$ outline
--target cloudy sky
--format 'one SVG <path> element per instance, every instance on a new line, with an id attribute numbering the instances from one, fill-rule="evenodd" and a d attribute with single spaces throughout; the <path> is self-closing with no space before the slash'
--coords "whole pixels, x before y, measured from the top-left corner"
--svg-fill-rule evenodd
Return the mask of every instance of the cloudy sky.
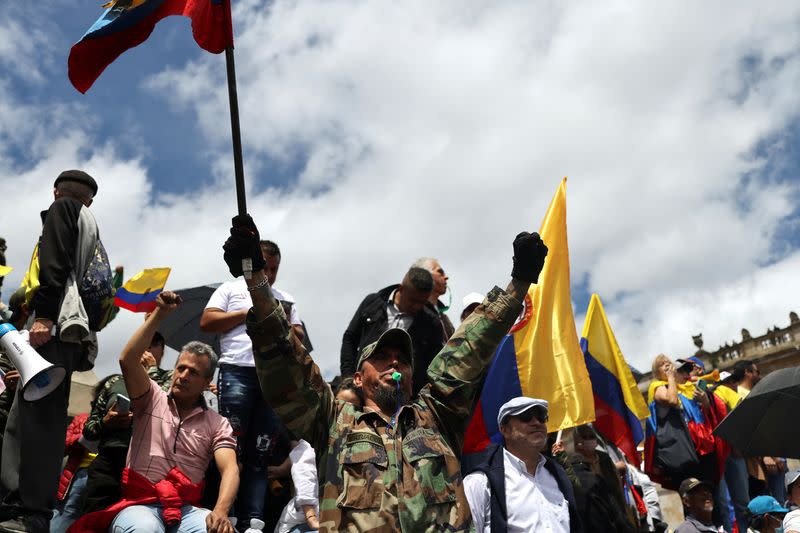
<path id="1" fill-rule="evenodd" d="M 674 2 L 666 3 L 443 0 L 435 2 L 235 0 L 233 16 L 249 208 L 263 235 L 280 243 L 284 257 L 278 285 L 295 296 L 316 348 L 314 354 L 329 379 L 337 373 L 340 337 L 362 296 L 397 281 L 417 256 L 438 256 L 451 279 L 455 322 L 465 293 L 507 283 L 512 239 L 519 231 L 537 229 L 562 176 L 568 176 L 568 218 L 574 307 L 579 332 L 591 292 L 600 293 L 626 358 L 644 371 L 659 351 L 678 356 L 692 351 L 691 335 L 702 331 L 709 349 L 737 339 L 742 326 L 757 335 L 770 326 L 787 324 L 789 310 L 799 310 L 797 273 L 800 269 L 800 152 L 800 6 L 795 2 Z M 199 50 L 183 17 L 162 21 L 148 41 L 117 59 L 85 96 L 72 89 L 65 72 L 69 48 L 99 16 L 101 0 L 10 2 L 0 23 L 0 234 L 8 240 L 8 262 L 16 268 L 3 285 L 4 300 L 20 281 L 39 229 L 38 214 L 52 199 L 52 181 L 63 168 L 86 168 L 101 185 L 93 209 L 112 262 L 132 274 L 145 267 L 172 266 L 172 289 L 228 280 L 220 248 L 235 208 L 224 58 Z M 97 375 L 116 371 L 116 355 L 142 316 L 124 312 L 102 335 Z"/>

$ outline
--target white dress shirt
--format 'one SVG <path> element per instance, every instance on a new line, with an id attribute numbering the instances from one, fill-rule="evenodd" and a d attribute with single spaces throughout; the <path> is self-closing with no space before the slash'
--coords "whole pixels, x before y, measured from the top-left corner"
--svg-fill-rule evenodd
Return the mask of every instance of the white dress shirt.
<path id="1" fill-rule="evenodd" d="M 570 521 L 568 504 L 560 490 L 556 480 L 544 466 L 545 458 L 541 456 L 534 475 L 528 473 L 525 463 L 504 448 L 505 491 L 508 532 L 557 532 L 570 533 Z M 491 490 L 486 475 L 482 472 L 473 472 L 464 478 L 464 488 L 476 528 L 477 533 L 491 533 Z"/>

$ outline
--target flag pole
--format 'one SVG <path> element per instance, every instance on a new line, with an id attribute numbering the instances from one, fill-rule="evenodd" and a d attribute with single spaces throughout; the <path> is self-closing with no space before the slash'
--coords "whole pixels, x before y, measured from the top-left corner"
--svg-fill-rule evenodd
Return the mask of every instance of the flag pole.
<path id="1" fill-rule="evenodd" d="M 233 46 L 228 45 L 225 50 L 227 78 L 230 112 L 235 176 L 235 181 L 237 200 L 238 214 L 242 215 L 247 212 L 244 179 L 242 147 L 238 103 Z"/>
<path id="2" fill-rule="evenodd" d="M 232 23 L 231 0 L 223 0 L 227 5 L 225 11 L 228 20 L 224 21 L 228 35 L 228 45 L 225 49 L 226 68 L 232 136 L 232 145 L 233 151 L 238 214 L 243 215 L 247 213 L 244 180 L 243 161 L 241 137 L 235 67 L 232 32 Z"/>
<path id="3" fill-rule="evenodd" d="M 228 36 L 228 44 L 225 49 L 226 68 L 231 124 L 235 177 L 235 186 L 236 190 L 238 214 L 243 215 L 247 213 L 246 200 L 246 194 L 244 180 L 243 161 L 237 90 L 235 68 L 232 29 L 232 13 L 231 0 L 224 0 L 227 8 L 225 12 L 229 20 L 225 21 Z M 242 258 L 242 269 L 244 278 L 249 280 L 252 276 L 252 258 Z"/>

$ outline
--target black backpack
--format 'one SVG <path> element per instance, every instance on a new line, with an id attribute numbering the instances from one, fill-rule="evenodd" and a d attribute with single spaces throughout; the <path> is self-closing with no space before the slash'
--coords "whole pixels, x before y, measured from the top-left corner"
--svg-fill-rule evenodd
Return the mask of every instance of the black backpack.
<path id="1" fill-rule="evenodd" d="M 87 314 L 89 323 L 89 329 L 96 332 L 102 330 L 110 320 L 114 306 L 115 290 L 113 284 L 113 274 L 106 251 L 101 241 L 98 238 L 95 250 L 83 276 L 78 285 L 78 291 Z"/>

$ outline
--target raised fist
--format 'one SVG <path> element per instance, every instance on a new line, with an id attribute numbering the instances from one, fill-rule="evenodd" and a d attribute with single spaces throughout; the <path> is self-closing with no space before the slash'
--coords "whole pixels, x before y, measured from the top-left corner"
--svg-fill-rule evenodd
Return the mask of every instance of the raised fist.
<path id="1" fill-rule="evenodd" d="M 230 236 L 223 245 L 224 259 L 232 275 L 236 277 L 243 275 L 242 260 L 249 258 L 252 262 L 252 271 L 257 272 L 263 270 L 266 264 L 260 246 L 260 237 L 258 229 L 249 214 L 238 215 L 232 219 L 232 226 L 230 230 Z"/>
<path id="2" fill-rule="evenodd" d="M 538 277 L 543 268 L 545 259 L 548 253 L 548 248 L 541 239 L 538 233 L 533 233 L 523 232 L 518 234 L 513 243 L 514 252 L 513 261 L 512 277 L 524 281 L 536 284 L 538 281 Z"/>

